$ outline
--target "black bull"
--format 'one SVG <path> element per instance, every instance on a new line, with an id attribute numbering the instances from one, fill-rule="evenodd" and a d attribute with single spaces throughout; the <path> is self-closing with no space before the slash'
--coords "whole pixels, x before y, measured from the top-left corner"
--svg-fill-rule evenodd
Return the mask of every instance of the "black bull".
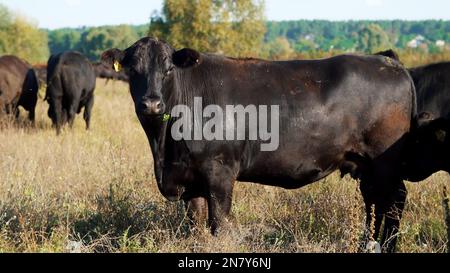
<path id="1" fill-rule="evenodd" d="M 393 59 L 380 56 L 361 56 L 345 55 L 322 60 L 273 62 L 253 59 L 235 59 L 216 55 L 199 53 L 190 49 L 176 51 L 166 43 L 152 38 L 144 38 L 124 51 L 113 49 L 104 53 L 102 58 L 105 63 L 126 69 L 130 77 L 130 87 L 137 115 L 147 135 L 154 159 L 154 167 L 158 186 L 164 197 L 174 201 L 182 199 L 187 203 L 201 205 L 206 199 L 211 229 L 214 234 L 224 218 L 230 213 L 233 189 L 236 180 L 295 189 L 315 182 L 338 170 L 361 180 L 360 186 L 366 206 L 367 223 L 371 223 L 371 209 L 375 207 L 375 239 L 379 235 L 382 219 L 386 218 L 382 241 L 390 252 L 395 245 L 395 238 L 389 241 L 390 236 L 397 233 L 401 214 L 392 211 L 402 211 L 406 195 L 406 190 L 398 170 L 405 134 L 410 130 L 412 119 L 416 114 L 414 85 L 407 71 Z M 176 120 L 162 118 L 176 105 L 193 106 L 194 97 L 201 97 L 205 104 L 213 104 L 225 109 L 227 105 L 278 105 L 280 110 L 280 125 L 279 148 L 272 152 L 260 152 L 262 141 L 191 141 L 187 140 L 175 141 L 171 135 L 171 127 Z"/>

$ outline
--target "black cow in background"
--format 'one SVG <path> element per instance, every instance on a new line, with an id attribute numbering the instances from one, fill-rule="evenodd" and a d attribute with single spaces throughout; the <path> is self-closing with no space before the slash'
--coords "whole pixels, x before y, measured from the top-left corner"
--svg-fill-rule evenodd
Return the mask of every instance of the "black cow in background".
<path id="1" fill-rule="evenodd" d="M 70 51 L 51 56 L 48 62 L 47 69 L 47 84 L 46 99 L 49 105 L 48 115 L 56 128 L 58 135 L 63 125 L 68 122 L 71 128 L 74 121 L 75 115 L 80 113 L 84 106 L 84 117 L 86 124 L 86 129 L 90 129 L 90 123 L 91 113 L 94 102 L 94 92 L 96 84 L 96 75 L 93 67 L 87 58 L 78 52 Z"/>
<path id="2" fill-rule="evenodd" d="M 404 136 L 410 129 L 412 120 L 416 115 L 414 84 L 406 70 L 394 60 L 383 57 L 344 55 L 321 60 L 273 62 L 253 59 L 237 59 L 211 54 L 203 54 L 191 49 L 176 50 L 166 43 L 152 38 L 143 38 L 124 51 L 113 49 L 104 53 L 102 59 L 110 66 L 123 67 L 129 72 L 131 93 L 137 115 L 147 136 L 154 159 L 154 169 L 158 187 L 166 198 L 173 201 L 183 200 L 188 204 L 202 204 L 205 199 L 207 203 L 211 230 L 214 234 L 230 211 L 235 180 L 252 182 L 292 189 L 299 188 L 317 181 L 337 170 L 361 179 L 361 189 L 366 206 L 367 222 L 371 223 L 372 205 L 376 206 L 375 237 L 379 235 L 382 220 L 385 216 L 383 240 L 388 251 L 392 251 L 395 245 L 395 238 L 388 242 L 389 237 L 397 232 L 401 215 L 389 213 L 399 206 L 401 212 L 406 196 L 405 188 L 399 173 L 401 154 L 404 144 Z M 280 130 L 279 149 L 269 152 L 262 152 L 259 147 L 264 141 L 235 140 L 231 141 L 195 141 L 184 139 L 177 142 L 171 134 L 172 125 L 180 120 L 169 115 L 174 106 L 187 105 L 192 109 L 196 97 L 200 97 L 208 104 L 226 109 L 227 105 L 279 105 Z M 237 124 L 236 114 L 225 122 Z M 207 120 L 200 121 L 204 127 Z"/>
<path id="3" fill-rule="evenodd" d="M 125 72 L 126 71 L 122 71 L 118 72 L 109 66 L 104 64 L 104 63 L 99 62 L 101 63 L 95 63 L 93 64 L 97 78 L 107 79 L 107 84 L 109 80 L 119 80 L 128 83 L 129 79 L 129 78 Z"/>
<path id="4" fill-rule="evenodd" d="M 31 65 L 15 56 L 8 55 L 0 57 L 0 116 L 2 113 L 11 114 L 15 114 L 17 118 L 20 114 L 19 105 L 29 112 L 28 116 L 30 121 L 34 122 L 35 118 L 35 108 L 37 103 L 39 84 L 35 73 Z"/>
<path id="5" fill-rule="evenodd" d="M 410 135 L 405 155 L 405 162 L 404 171 L 406 179 L 413 182 L 418 182 L 427 178 L 438 171 L 443 171 L 450 172 L 450 62 L 443 62 L 409 69 L 417 90 L 417 103 L 420 113 L 415 129 Z"/>
<path id="6" fill-rule="evenodd" d="M 45 65 L 39 64 L 41 65 L 34 65 L 33 68 L 34 69 L 36 74 L 39 81 L 39 83 L 40 87 L 45 86 L 47 83 L 47 67 L 46 63 Z"/>
<path id="7" fill-rule="evenodd" d="M 450 120 L 450 62 L 442 62 L 419 67 L 410 68 L 409 71 L 413 79 L 416 88 L 418 109 L 419 113 L 426 112 L 430 113 L 435 118 L 445 118 Z"/>

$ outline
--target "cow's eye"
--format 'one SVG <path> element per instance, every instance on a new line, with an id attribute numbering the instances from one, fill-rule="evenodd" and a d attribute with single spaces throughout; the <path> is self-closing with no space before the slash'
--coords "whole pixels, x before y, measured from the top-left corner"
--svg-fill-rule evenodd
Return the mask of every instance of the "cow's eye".
<path id="1" fill-rule="evenodd" d="M 165 76 L 169 76 L 172 72 L 174 69 L 173 65 L 172 67 L 171 67 L 165 72 Z"/>
<path id="2" fill-rule="evenodd" d="M 130 76 L 136 75 L 137 73 L 137 72 L 132 66 L 130 69 L 129 67 L 129 72 Z"/>

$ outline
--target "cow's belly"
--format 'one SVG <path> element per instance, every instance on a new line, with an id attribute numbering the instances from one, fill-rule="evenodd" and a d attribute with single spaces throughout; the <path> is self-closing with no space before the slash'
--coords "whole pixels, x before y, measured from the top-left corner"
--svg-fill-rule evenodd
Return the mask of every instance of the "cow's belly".
<path id="1" fill-rule="evenodd" d="M 307 147 L 306 145 L 295 147 L 289 146 L 272 153 L 261 153 L 253 157 L 252 161 L 241 167 L 241 172 L 238 178 L 239 181 L 253 182 L 266 185 L 277 186 L 289 189 L 299 188 L 317 181 L 329 175 L 337 169 L 344 153 L 344 147 L 339 152 L 326 145 L 319 147 Z"/>

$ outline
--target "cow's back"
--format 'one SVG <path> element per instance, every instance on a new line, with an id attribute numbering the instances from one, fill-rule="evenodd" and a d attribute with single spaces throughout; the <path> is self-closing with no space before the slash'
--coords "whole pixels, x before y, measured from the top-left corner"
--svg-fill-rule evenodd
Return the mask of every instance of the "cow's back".
<path id="1" fill-rule="evenodd" d="M 86 90 L 93 91 L 95 87 L 95 71 L 88 59 L 80 53 L 71 51 L 52 56 L 49 60 L 47 66 L 47 96 L 52 96 L 61 97 L 64 93 L 77 97 L 81 96 L 81 91 Z"/>

